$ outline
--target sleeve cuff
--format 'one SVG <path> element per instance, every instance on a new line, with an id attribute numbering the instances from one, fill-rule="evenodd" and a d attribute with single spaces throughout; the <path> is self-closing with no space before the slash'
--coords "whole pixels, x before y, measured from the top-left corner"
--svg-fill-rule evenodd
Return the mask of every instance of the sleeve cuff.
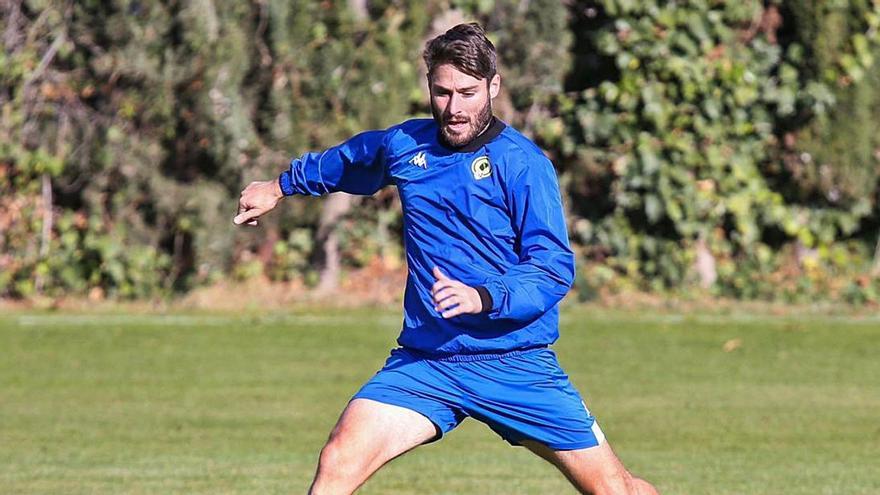
<path id="1" fill-rule="evenodd" d="M 283 172 L 279 175 L 278 180 L 279 185 L 282 192 L 285 196 L 290 196 L 296 194 L 292 184 L 290 170 Z"/>
<path id="2" fill-rule="evenodd" d="M 481 302 L 481 312 L 483 313 L 491 311 L 493 307 L 493 300 L 491 295 L 486 287 L 482 286 L 478 286 L 474 288 L 478 292 Z"/>

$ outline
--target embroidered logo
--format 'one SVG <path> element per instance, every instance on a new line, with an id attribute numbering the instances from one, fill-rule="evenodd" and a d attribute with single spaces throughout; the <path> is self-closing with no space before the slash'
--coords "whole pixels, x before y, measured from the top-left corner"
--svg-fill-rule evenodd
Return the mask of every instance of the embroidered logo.
<path id="1" fill-rule="evenodd" d="M 471 167 L 472 173 L 475 180 L 479 180 L 490 176 L 492 172 L 491 165 L 487 156 L 482 156 L 477 158 L 472 162 Z"/>
<path id="2" fill-rule="evenodd" d="M 427 168 L 427 162 L 425 152 L 421 151 L 411 158 L 408 163 L 419 167 L 425 169 Z"/>

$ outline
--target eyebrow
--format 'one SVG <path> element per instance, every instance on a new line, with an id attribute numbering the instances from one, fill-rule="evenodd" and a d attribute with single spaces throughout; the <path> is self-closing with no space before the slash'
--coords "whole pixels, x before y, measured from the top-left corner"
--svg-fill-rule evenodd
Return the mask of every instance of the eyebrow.
<path id="1" fill-rule="evenodd" d="M 456 91 L 461 92 L 465 92 L 474 91 L 478 89 L 479 88 L 479 84 L 470 86 L 466 87 L 460 88 Z M 450 92 L 453 91 L 449 88 L 442 86 L 438 84 L 434 83 L 434 85 L 437 89 L 446 91 Z"/>

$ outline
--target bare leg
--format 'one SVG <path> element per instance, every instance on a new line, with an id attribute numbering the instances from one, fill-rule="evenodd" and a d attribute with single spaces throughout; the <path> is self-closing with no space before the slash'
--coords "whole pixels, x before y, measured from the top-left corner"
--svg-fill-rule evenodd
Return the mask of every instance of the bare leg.
<path id="1" fill-rule="evenodd" d="M 596 447 L 578 450 L 562 451 L 555 451 L 540 443 L 531 441 L 523 441 L 523 445 L 558 468 L 575 487 L 583 494 L 604 495 L 658 495 L 657 490 L 647 481 L 634 477 L 628 472 L 614 453 L 607 441 Z"/>
<path id="2" fill-rule="evenodd" d="M 365 399 L 354 399 L 345 409 L 321 452 L 317 471 L 309 493 L 313 495 L 347 495 L 352 493 L 385 463 L 433 438 L 436 434 L 436 428 L 430 420 L 420 414 L 408 409 Z"/>

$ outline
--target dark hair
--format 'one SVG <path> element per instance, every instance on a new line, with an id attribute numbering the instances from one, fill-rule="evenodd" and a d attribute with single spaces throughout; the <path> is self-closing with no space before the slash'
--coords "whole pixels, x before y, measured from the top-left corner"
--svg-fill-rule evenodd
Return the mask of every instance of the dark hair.
<path id="1" fill-rule="evenodd" d="M 490 79 L 496 74 L 496 53 L 495 48 L 491 41 L 487 38 L 483 29 L 479 24 L 474 22 L 457 25 L 428 42 L 423 53 L 423 57 L 427 67 L 429 78 L 437 66 L 448 63 L 453 65 L 458 70 L 478 79 Z"/>

